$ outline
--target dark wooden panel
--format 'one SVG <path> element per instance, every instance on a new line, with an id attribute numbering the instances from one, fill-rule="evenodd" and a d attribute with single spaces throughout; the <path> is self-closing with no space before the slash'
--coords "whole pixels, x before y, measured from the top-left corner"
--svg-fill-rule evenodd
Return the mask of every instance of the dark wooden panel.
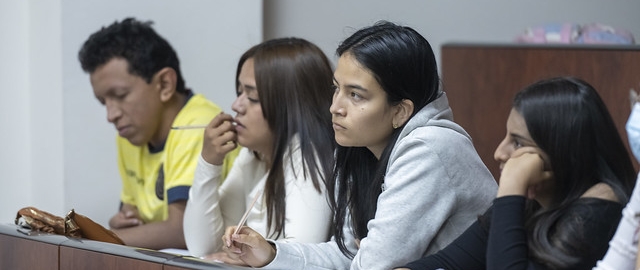
<path id="1" fill-rule="evenodd" d="M 574 76 L 584 79 L 596 88 L 607 106 L 628 148 L 628 143 L 624 126 L 630 112 L 628 94 L 629 88 L 640 89 L 640 46 L 539 46 L 463 44 L 444 44 L 441 51 L 442 59 L 441 64 L 443 85 L 454 113 L 454 118 L 472 137 L 475 146 L 482 159 L 497 180 L 499 176 L 498 164 L 493 159 L 494 150 L 505 135 L 507 118 L 510 110 L 514 94 L 527 85 L 540 79 L 556 76 Z"/>
<path id="2" fill-rule="evenodd" d="M 210 263 L 191 257 L 181 257 L 180 255 L 153 250 L 113 244 L 76 238 L 69 238 L 64 236 L 31 231 L 27 229 L 11 224 L 0 224 L 0 269 L 44 269 L 48 270 L 63 269 L 168 269 L 176 270 L 181 269 L 251 269 L 216 263 Z"/>
<path id="3" fill-rule="evenodd" d="M 58 246 L 54 244 L 20 238 L 10 235 L 0 234 L 0 269 L 31 269 L 35 270 L 40 269 L 45 269 L 49 270 L 54 269 L 58 269 Z"/>
<path id="4" fill-rule="evenodd" d="M 191 257 L 178 257 L 166 262 L 164 268 L 166 270 L 175 270 L 198 269 L 203 269 L 201 270 L 210 269 L 253 269 L 248 267 L 242 267 L 224 264 L 222 263 L 209 262 L 195 258 Z"/>
<path id="5" fill-rule="evenodd" d="M 147 261 L 110 254 L 87 250 L 64 246 L 60 246 L 60 269 L 127 269 L 150 270 L 159 270 L 163 269 L 162 263 L 159 263 Z"/>
<path id="6" fill-rule="evenodd" d="M 12 224 L 6 224 L 0 224 L 0 269 L 58 269 L 59 244 L 68 241 L 68 237 L 34 231 Z"/>

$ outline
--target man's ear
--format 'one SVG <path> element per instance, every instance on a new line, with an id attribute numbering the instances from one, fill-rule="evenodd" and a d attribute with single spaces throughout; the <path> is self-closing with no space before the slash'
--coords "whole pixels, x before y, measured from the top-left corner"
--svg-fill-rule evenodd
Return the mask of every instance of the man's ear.
<path id="1" fill-rule="evenodd" d="M 174 69 L 169 67 L 165 67 L 159 71 L 155 74 L 154 79 L 157 83 L 157 87 L 159 91 L 161 102 L 167 102 L 172 98 L 176 91 L 177 79 L 177 75 Z"/>
<path id="2" fill-rule="evenodd" d="M 393 123 L 392 124 L 394 128 L 400 127 L 404 125 L 409 119 L 413 113 L 414 109 L 414 105 L 412 101 L 408 99 L 403 99 L 400 103 L 394 106 L 395 112 L 394 116 L 393 117 Z"/>

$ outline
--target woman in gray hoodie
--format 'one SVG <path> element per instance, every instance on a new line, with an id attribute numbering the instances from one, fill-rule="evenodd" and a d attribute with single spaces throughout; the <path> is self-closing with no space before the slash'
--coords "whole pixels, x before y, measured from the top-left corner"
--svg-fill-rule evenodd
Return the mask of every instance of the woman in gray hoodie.
<path id="1" fill-rule="evenodd" d="M 332 238 L 329 242 L 317 244 L 270 242 L 248 227 L 244 227 L 235 235 L 235 227 L 229 227 L 223 237 L 224 249 L 230 258 L 251 266 L 269 269 L 388 269 L 438 251 L 458 236 L 488 208 L 497 190 L 497 184 L 475 150 L 468 134 L 455 122 L 445 94 L 439 88 L 439 79 L 434 54 L 428 41 L 413 29 L 386 22 L 381 22 L 360 30 L 344 41 L 337 50 L 339 58 L 334 77 L 335 92 L 330 110 L 337 144 L 336 163 L 333 177 L 328 180 L 327 187 L 333 213 Z"/>

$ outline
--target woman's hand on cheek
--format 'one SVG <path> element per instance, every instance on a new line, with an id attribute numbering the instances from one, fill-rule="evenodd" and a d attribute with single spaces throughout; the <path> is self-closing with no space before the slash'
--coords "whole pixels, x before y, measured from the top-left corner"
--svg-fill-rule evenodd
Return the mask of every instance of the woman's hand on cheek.
<path id="1" fill-rule="evenodd" d="M 548 180 L 550 181 L 543 181 L 539 183 L 528 187 L 526 197 L 529 199 L 534 199 L 538 198 L 538 194 L 548 194 L 548 192 L 553 186 L 553 181 Z"/>
<path id="2" fill-rule="evenodd" d="M 541 151 L 534 147 L 522 147 L 513 152 L 511 156 L 504 166 L 501 175 L 498 193 L 498 197 L 510 195 L 516 195 L 527 196 L 529 188 L 537 186 L 542 183 L 551 179 L 553 175 L 551 171 L 545 171 L 545 162 L 542 157 L 544 154 L 539 152 Z"/>

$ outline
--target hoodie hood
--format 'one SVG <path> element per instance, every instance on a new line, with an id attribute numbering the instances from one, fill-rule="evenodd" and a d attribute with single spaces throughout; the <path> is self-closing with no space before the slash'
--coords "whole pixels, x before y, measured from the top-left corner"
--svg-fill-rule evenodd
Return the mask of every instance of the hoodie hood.
<path id="1" fill-rule="evenodd" d="M 437 126 L 454 130 L 464 136 L 471 140 L 471 138 L 465 130 L 457 124 L 453 122 L 453 113 L 449 105 L 447 97 L 445 92 L 440 92 L 437 98 L 425 106 L 410 119 L 403 128 L 396 142 L 401 140 L 413 131 L 418 128 L 426 126 Z"/>

